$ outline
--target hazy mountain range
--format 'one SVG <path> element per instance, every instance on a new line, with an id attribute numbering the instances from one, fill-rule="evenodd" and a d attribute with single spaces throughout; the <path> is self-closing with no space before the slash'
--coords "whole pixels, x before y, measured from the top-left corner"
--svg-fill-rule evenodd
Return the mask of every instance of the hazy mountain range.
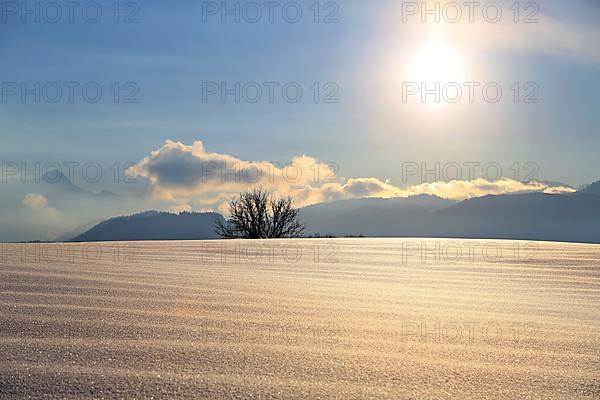
<path id="1" fill-rule="evenodd" d="M 424 237 L 512 239 L 600 243 L 600 181 L 569 194 L 555 194 L 533 193 L 487 196 L 457 202 L 428 195 L 422 195 L 406 198 L 382 199 L 357 199 L 318 204 L 304 208 L 301 213 L 301 219 L 305 223 L 307 236 L 320 235 L 386 237 Z M 213 229 L 215 220 L 223 217 L 216 213 L 187 213 L 175 214 L 153 211 L 126 217 L 112 218 L 73 238 L 74 241 L 209 239 L 217 238 Z"/>
<path id="2" fill-rule="evenodd" d="M 596 184 L 576 193 L 557 195 L 538 193 L 517 194 L 479 197 L 459 202 L 453 202 L 437 198 L 433 201 L 425 196 L 415 198 L 357 202 L 336 208 L 335 204 L 311 206 L 305 209 L 303 215 L 308 234 L 359 235 L 378 237 L 392 236 L 409 237 L 482 238 L 562 241 L 600 243 L 600 196 L 597 192 L 599 185 Z"/>
<path id="3" fill-rule="evenodd" d="M 60 171 L 54 170 L 45 174 L 40 181 L 44 186 L 44 191 L 49 199 L 54 195 L 59 195 L 69 194 L 73 196 L 86 196 L 102 198 L 110 197 L 114 197 L 118 196 L 108 190 L 104 190 L 96 193 L 86 190 L 75 184 L 71 180 Z"/>

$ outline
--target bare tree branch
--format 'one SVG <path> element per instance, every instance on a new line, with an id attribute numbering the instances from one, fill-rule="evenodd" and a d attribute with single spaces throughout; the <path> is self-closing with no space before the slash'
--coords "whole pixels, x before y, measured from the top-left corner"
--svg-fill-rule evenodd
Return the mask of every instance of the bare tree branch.
<path id="1" fill-rule="evenodd" d="M 275 199 L 269 192 L 261 188 L 257 188 L 250 192 L 240 193 L 239 197 L 231 200 L 229 205 L 230 215 L 227 221 L 217 221 L 215 227 L 216 233 L 223 238 L 230 239 L 242 239 L 291 238 L 301 237 L 304 231 L 304 225 L 298 221 L 299 211 L 293 207 L 293 201 L 292 197 Z"/>

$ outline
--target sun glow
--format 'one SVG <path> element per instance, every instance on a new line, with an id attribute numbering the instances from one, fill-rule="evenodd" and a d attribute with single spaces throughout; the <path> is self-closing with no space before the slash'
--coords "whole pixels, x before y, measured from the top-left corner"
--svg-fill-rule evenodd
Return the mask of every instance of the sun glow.
<path id="1" fill-rule="evenodd" d="M 445 43 L 439 39 L 433 39 L 417 51 L 409 66 L 407 73 L 409 80 L 420 84 L 423 83 L 429 84 L 433 87 L 434 84 L 439 82 L 443 86 L 448 83 L 454 82 L 462 85 L 465 79 L 465 73 L 464 62 L 460 52 Z"/>

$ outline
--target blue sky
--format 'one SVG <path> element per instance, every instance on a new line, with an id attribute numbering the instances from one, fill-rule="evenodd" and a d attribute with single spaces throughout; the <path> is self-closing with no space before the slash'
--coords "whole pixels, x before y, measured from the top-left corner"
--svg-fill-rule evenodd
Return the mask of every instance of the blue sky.
<path id="1" fill-rule="evenodd" d="M 102 99 L 93 105 L 84 101 L 77 89 L 74 104 L 62 99 L 56 103 L 20 101 L 17 94 L 0 103 L 1 160 L 19 162 L 94 161 L 106 166 L 116 163 L 138 162 L 170 140 L 189 145 L 201 140 L 208 151 L 231 155 L 243 160 L 265 160 L 283 163 L 304 154 L 326 162 L 335 162 L 343 178 L 374 177 L 402 187 L 402 163 L 495 162 L 507 167 L 516 163 L 536 162 L 540 169 L 535 178 L 577 186 L 600 179 L 598 94 L 600 90 L 599 7 L 595 1 L 539 1 L 538 24 L 511 23 L 510 2 L 500 2 L 505 13 L 501 24 L 488 24 L 476 13 L 476 24 L 421 23 L 416 16 L 403 24 L 402 1 L 357 1 L 321 2 L 319 20 L 335 10 L 336 23 L 314 23 L 311 2 L 298 2 L 304 13 L 299 23 L 286 22 L 277 8 L 274 24 L 264 16 L 258 23 L 221 23 L 218 16 L 209 15 L 203 23 L 203 1 L 153 2 L 137 2 L 136 23 L 114 23 L 110 2 L 99 1 L 103 14 L 99 23 L 86 22 L 76 9 L 74 23 L 69 23 L 65 14 L 58 23 L 20 21 L 21 14 L 3 16 L 0 31 L 2 81 L 43 85 L 49 82 L 97 82 L 103 89 Z M 434 31 L 463 66 L 460 76 L 468 81 L 499 82 L 506 92 L 499 103 L 445 104 L 402 103 L 402 85 L 407 67 Z M 202 83 L 295 82 L 304 90 L 300 102 L 289 104 L 277 94 L 274 102 L 220 102 L 217 97 L 202 102 Z M 509 87 L 513 83 L 535 82 L 539 87 L 538 104 L 513 103 Z M 135 83 L 137 103 L 112 102 L 112 83 Z M 310 87 L 317 81 L 323 97 L 325 84 L 332 81 L 338 88 L 337 103 L 314 103 Z M 119 20 L 136 9 L 122 1 Z M 433 72 L 444 71 L 438 64 Z"/>

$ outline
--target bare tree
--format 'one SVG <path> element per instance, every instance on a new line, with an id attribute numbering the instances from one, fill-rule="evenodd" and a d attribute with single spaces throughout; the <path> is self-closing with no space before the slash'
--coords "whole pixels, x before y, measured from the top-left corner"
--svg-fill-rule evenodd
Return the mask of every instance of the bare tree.
<path id="1" fill-rule="evenodd" d="M 300 237 L 304 230 L 304 225 L 298 221 L 299 211 L 293 207 L 293 201 L 291 197 L 275 199 L 269 192 L 260 187 L 250 192 L 241 193 L 238 198 L 231 200 L 229 206 L 230 215 L 227 221 L 217 220 L 215 227 L 216 233 L 223 238 L 230 239 L 256 239 L 279 238 L 293 238 Z"/>

